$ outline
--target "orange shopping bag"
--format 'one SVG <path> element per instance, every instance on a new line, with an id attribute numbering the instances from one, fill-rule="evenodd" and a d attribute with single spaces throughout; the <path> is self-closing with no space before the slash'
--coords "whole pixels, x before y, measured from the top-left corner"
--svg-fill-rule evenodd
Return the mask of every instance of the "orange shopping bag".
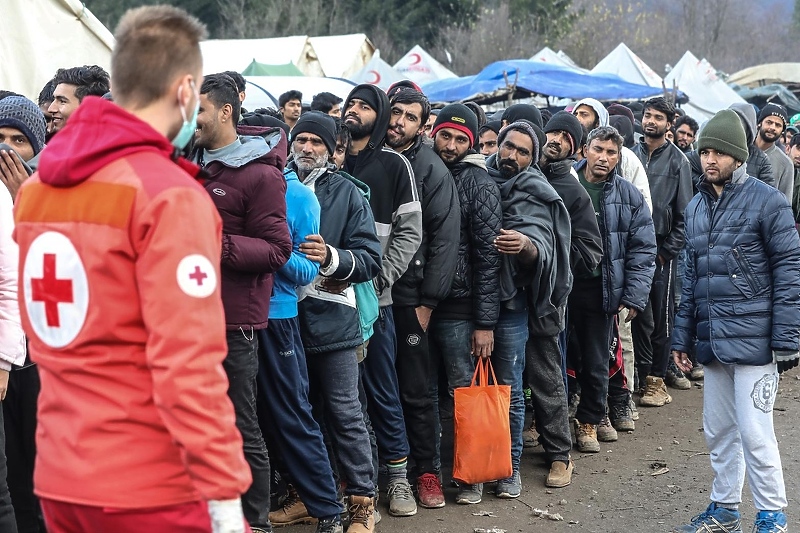
<path id="1" fill-rule="evenodd" d="M 511 387 L 507 385 L 498 385 L 490 359 L 479 359 L 470 387 L 458 387 L 454 391 L 455 408 L 454 413 L 454 463 L 453 478 L 469 484 L 481 483 L 506 478 L 512 475 L 510 424 L 509 420 Z M 487 380 L 490 374 L 493 382 L 491 386 Z"/>

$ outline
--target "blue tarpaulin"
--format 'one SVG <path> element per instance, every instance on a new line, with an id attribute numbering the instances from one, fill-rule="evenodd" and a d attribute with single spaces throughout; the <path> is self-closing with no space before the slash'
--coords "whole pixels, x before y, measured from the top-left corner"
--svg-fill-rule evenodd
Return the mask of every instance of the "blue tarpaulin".
<path id="1" fill-rule="evenodd" d="M 652 87 L 630 83 L 613 74 L 587 73 L 564 67 L 528 60 L 505 60 L 490 64 L 477 75 L 439 80 L 425 85 L 421 88 L 431 101 L 447 102 L 471 99 L 479 95 L 494 95 L 494 99 L 510 90 L 508 85 L 514 85 L 516 89 L 541 95 L 576 99 L 590 97 L 601 100 L 643 99 L 663 94 L 662 88 Z"/>

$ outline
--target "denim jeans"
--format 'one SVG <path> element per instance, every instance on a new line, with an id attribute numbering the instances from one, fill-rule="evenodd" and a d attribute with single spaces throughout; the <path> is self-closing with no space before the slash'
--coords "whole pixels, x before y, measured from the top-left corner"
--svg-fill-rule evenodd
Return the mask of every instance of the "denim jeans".
<path id="1" fill-rule="evenodd" d="M 250 327 L 227 331 L 228 354 L 222 363 L 229 380 L 228 394 L 233 404 L 236 418 L 236 425 L 242 435 L 244 454 L 250 467 L 253 480 L 252 484 L 242 497 L 242 505 L 245 518 L 251 526 L 271 528 L 268 516 L 270 505 L 270 465 L 266 445 L 261 432 L 256 411 L 256 379 L 258 368 L 258 340 L 254 330 Z"/>
<path id="2" fill-rule="evenodd" d="M 523 446 L 522 434 L 524 429 L 525 405 L 522 387 L 523 376 L 526 358 L 526 345 L 529 335 L 527 311 L 512 311 L 501 308 L 499 319 L 494 332 L 494 349 L 491 359 L 493 368 L 499 384 L 511 386 L 510 422 L 512 466 L 518 472 Z"/>
<path id="3" fill-rule="evenodd" d="M 325 430 L 332 443 L 337 456 L 340 477 L 346 484 L 345 494 L 374 497 L 375 493 L 375 486 L 373 482 L 373 463 L 369 437 L 362 413 L 358 387 L 359 379 L 359 370 L 355 348 L 323 353 L 308 354 L 306 361 L 308 370 L 310 394 L 322 398 Z"/>

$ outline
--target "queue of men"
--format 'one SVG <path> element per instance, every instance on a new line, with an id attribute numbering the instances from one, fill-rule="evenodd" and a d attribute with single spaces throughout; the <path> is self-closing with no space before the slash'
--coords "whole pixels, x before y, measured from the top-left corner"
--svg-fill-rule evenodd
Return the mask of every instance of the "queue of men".
<path id="1" fill-rule="evenodd" d="M 488 117 L 480 107 L 454 103 L 435 110 L 419 87 L 405 80 L 385 92 L 369 84 L 355 86 L 345 99 L 321 92 L 304 113 L 300 91 L 281 94 L 278 111 L 243 112 L 244 79 L 234 71 L 201 76 L 202 24 L 179 9 L 159 6 L 134 9 L 119 22 L 111 76 L 97 66 L 60 69 L 35 102 L 17 94 L 0 92 L 0 212 L 1 380 L 5 454 L 0 487 L 0 530 L 26 532 L 158 531 L 263 532 L 292 524 L 315 523 L 319 533 L 371 533 L 382 517 L 376 501 L 383 490 L 389 516 L 403 517 L 447 505 L 442 483 L 450 478 L 439 433 L 455 388 L 469 386 L 478 358 L 490 358 L 499 383 L 510 386 L 511 476 L 485 485 L 458 481 L 455 504 L 478 505 L 489 492 L 502 499 L 519 498 L 524 484 L 561 488 L 573 483 L 572 449 L 590 454 L 636 428 L 640 407 L 660 408 L 705 374 L 705 429 L 715 475 L 710 507 L 674 531 L 737 531 L 745 469 L 753 489 L 757 532 L 786 531 L 786 497 L 771 414 L 779 373 L 799 363 L 800 295 L 788 288 L 800 275 L 800 133 L 786 140 L 789 114 L 777 104 L 720 111 L 702 128 L 661 96 L 631 107 L 585 99 L 554 113 L 521 103 Z M 540 447 L 550 468 L 544 480 L 521 479 L 524 449 Z"/>

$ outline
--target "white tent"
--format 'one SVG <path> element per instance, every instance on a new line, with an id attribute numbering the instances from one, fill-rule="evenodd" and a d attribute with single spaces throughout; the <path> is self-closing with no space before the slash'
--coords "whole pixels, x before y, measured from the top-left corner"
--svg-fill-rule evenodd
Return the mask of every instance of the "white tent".
<path id="1" fill-rule="evenodd" d="M 454 73 L 445 67 L 435 59 L 419 45 L 416 45 L 394 65 L 394 69 L 409 79 L 420 85 L 442 79 L 458 77 Z"/>
<path id="2" fill-rule="evenodd" d="M 250 39 L 208 40 L 200 43 L 203 59 L 203 74 L 211 74 L 229 70 L 241 72 L 254 60 L 260 63 L 273 64 L 284 64 L 292 62 L 307 76 L 321 76 L 325 75 L 315 50 L 307 36 L 291 36 L 278 38 Z"/>
<path id="3" fill-rule="evenodd" d="M 245 100 L 243 104 L 246 109 L 251 110 L 264 107 L 270 107 L 277 108 L 279 96 L 290 90 L 299 90 L 302 94 L 302 105 L 310 105 L 313 96 L 323 91 L 330 92 L 344 100 L 349 94 L 355 84 L 346 80 L 334 78 L 303 76 L 246 76 L 245 79 L 248 83 Z"/>
<path id="4" fill-rule="evenodd" d="M 376 50 L 370 61 L 358 72 L 347 78 L 357 84 L 368 83 L 376 86 L 385 91 L 394 83 L 407 78 L 395 69 L 380 57 L 380 51 Z"/>
<path id="5" fill-rule="evenodd" d="M 662 87 L 662 78 L 643 61 L 629 48 L 623 43 L 621 43 L 613 50 L 590 71 L 593 73 L 608 73 L 617 75 L 624 80 L 633 83 L 655 87 Z"/>
<path id="6" fill-rule="evenodd" d="M 580 67 L 565 53 L 561 49 L 557 52 L 546 46 L 530 58 L 531 61 L 536 61 L 545 63 L 574 69 L 583 72 L 587 70 Z"/>
<path id="7" fill-rule="evenodd" d="M 113 35 L 79 0 L 16 0 L 2 2 L 2 12 L 0 19 L 0 89 L 17 92 L 35 100 L 44 84 L 53 77 L 57 69 L 86 65 L 98 65 L 110 71 L 111 51 L 114 45 Z"/>
<path id="8" fill-rule="evenodd" d="M 730 75 L 727 82 L 731 84 L 736 84 L 752 88 L 776 83 L 785 85 L 792 84 L 800 84 L 800 63 L 768 63 L 747 68 Z"/>
<path id="9" fill-rule="evenodd" d="M 680 60 L 667 75 L 664 80 L 668 88 L 672 87 L 674 82 L 678 89 L 686 94 L 689 98 L 689 103 L 681 106 L 687 114 L 699 121 L 707 120 L 719 110 L 727 108 L 732 104 L 745 102 L 738 94 L 716 75 L 716 69 L 705 59 L 699 60 L 688 50 Z"/>
<path id="10" fill-rule="evenodd" d="M 375 50 L 374 46 L 364 33 L 357 34 L 317 37 L 308 37 L 316 53 L 325 75 L 329 77 L 339 77 L 348 78 L 363 68 L 371 59 Z"/>

